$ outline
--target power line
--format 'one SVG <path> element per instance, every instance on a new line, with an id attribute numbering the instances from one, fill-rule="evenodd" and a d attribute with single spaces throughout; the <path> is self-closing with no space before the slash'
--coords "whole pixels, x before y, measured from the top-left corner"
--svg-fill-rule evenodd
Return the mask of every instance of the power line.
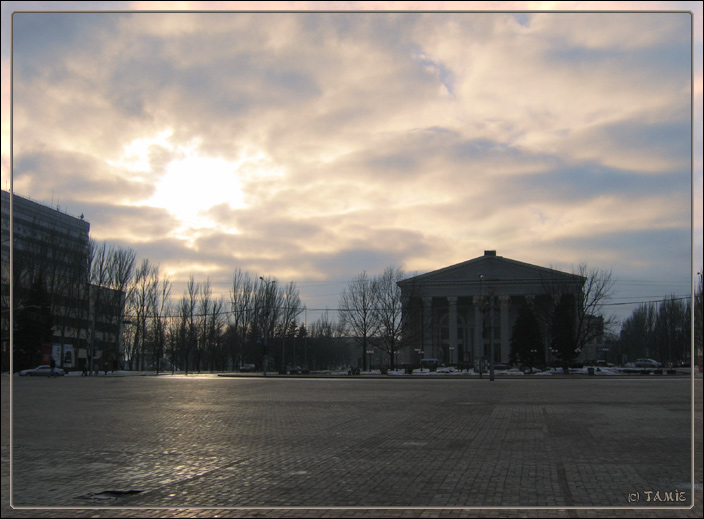
<path id="1" fill-rule="evenodd" d="M 691 296 L 687 296 L 685 297 L 675 297 L 673 298 L 669 297 L 662 299 L 642 301 L 621 302 L 617 303 L 604 303 L 603 306 L 617 306 L 637 304 L 659 303 L 671 301 L 691 300 Z"/>
<path id="2" fill-rule="evenodd" d="M 604 303 L 600 306 L 621 306 L 638 304 L 661 303 L 669 301 L 688 301 L 692 298 L 689 296 L 681 296 L 677 297 L 669 297 L 642 301 L 642 300 L 622 302 Z M 319 312 L 335 312 L 339 313 L 346 312 L 352 312 L 355 310 L 347 310 L 339 308 L 310 308 L 303 305 L 301 313 L 304 311 Z M 246 314 L 254 310 L 224 310 L 217 315 L 225 315 Z M 147 318 L 152 319 L 161 317 L 166 319 L 181 318 L 185 316 L 182 314 L 158 316 L 154 315 L 146 316 Z M 194 314 L 187 315 L 187 317 L 207 317 L 215 315 L 211 313 L 205 314 Z M 297 307 L 280 306 L 280 310 L 291 310 Z M 376 308 L 370 308 L 369 311 L 376 311 L 382 309 Z M 400 305 L 397 310 L 401 309 Z"/>

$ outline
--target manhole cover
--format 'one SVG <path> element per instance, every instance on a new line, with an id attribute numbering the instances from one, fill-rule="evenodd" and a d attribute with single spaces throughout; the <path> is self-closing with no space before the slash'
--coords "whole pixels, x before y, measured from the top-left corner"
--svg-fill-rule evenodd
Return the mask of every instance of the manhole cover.
<path id="1" fill-rule="evenodd" d="M 117 500 L 118 498 L 133 495 L 143 492 L 139 490 L 110 490 L 96 493 L 91 493 L 83 496 L 79 496 L 77 499 L 107 500 Z"/>

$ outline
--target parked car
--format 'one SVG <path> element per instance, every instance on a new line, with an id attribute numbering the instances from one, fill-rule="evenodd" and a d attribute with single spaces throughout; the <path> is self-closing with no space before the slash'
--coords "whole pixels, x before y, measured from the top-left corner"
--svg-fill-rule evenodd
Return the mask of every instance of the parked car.
<path id="1" fill-rule="evenodd" d="M 254 372 L 256 369 L 254 364 L 244 364 L 240 369 L 241 372 Z"/>
<path id="2" fill-rule="evenodd" d="M 640 358 L 635 360 L 635 366 L 638 368 L 660 368 L 662 364 L 655 360 L 647 358 Z"/>
<path id="3" fill-rule="evenodd" d="M 51 369 L 49 365 L 41 365 L 31 369 L 26 369 L 19 372 L 19 376 L 51 376 Z M 59 376 L 63 376 L 65 374 L 63 369 L 57 367 L 54 371 L 55 375 Z"/>

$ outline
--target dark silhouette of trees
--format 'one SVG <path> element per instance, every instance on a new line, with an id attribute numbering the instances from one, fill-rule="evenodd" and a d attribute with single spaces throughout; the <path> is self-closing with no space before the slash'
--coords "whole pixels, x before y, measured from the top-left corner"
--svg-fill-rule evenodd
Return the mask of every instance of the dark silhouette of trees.
<path id="1" fill-rule="evenodd" d="M 639 357 L 648 357 L 651 353 L 656 351 L 655 334 L 655 327 L 657 319 L 657 305 L 650 303 L 643 303 L 637 307 L 627 319 L 623 322 L 620 334 L 619 346 L 622 354 L 627 359 L 634 360 Z"/>
<path id="2" fill-rule="evenodd" d="M 86 314 L 91 317 L 90 330 L 90 343 L 91 349 L 89 357 L 90 362 L 99 347 L 102 351 L 102 362 L 107 363 L 120 357 L 120 347 L 118 343 L 125 318 L 125 306 L 130 303 L 129 298 L 135 292 L 131 286 L 135 272 L 135 253 L 132 249 L 112 246 L 105 242 L 99 244 L 91 240 L 88 259 L 89 264 L 88 271 L 89 277 L 87 291 L 88 297 Z M 141 272 L 140 276 L 145 276 L 147 272 Z M 100 342 L 98 333 L 102 339 Z"/>
<path id="3" fill-rule="evenodd" d="M 36 278 L 32 283 L 26 299 L 22 301 L 15 312 L 14 325 L 14 357 L 13 361 L 15 370 L 20 370 L 35 367 L 41 363 L 41 350 L 46 345 L 50 346 L 53 336 L 53 320 L 51 310 L 51 299 L 41 272 L 37 272 Z"/>
<path id="4" fill-rule="evenodd" d="M 616 318 L 607 311 L 607 305 L 612 296 L 615 282 L 611 271 L 596 269 L 589 269 L 583 262 L 574 271 L 571 277 L 557 277 L 544 279 L 544 290 L 547 297 L 537 298 L 540 302 L 536 316 L 548 326 L 552 349 L 560 362 L 565 373 L 569 373 L 569 365 L 573 363 L 585 346 L 604 336 L 616 323 Z"/>
<path id="5" fill-rule="evenodd" d="M 623 322 L 620 334 L 619 345 L 620 352 L 631 362 L 640 357 L 652 358 L 666 365 L 670 364 L 675 365 L 693 361 L 690 356 L 692 311 L 691 304 L 673 295 L 657 303 L 646 303 L 642 304 L 632 312 L 631 316 Z M 695 319 L 695 341 L 696 339 L 696 317 Z"/>
<path id="6" fill-rule="evenodd" d="M 286 347 L 289 341 L 293 346 L 297 330 L 297 317 L 304 311 L 304 307 L 301 301 L 299 292 L 294 282 L 289 282 L 284 289 L 280 297 L 281 305 L 281 310 L 279 313 L 279 322 L 277 328 L 277 335 L 281 340 L 281 363 L 280 370 L 286 371 L 289 364 L 286 355 L 287 350 Z"/>
<path id="7" fill-rule="evenodd" d="M 691 306 L 673 295 L 660 303 L 654 332 L 655 332 L 658 360 L 664 364 L 678 365 L 687 358 L 691 341 Z"/>
<path id="8" fill-rule="evenodd" d="M 331 369 L 337 367 L 349 366 L 350 359 L 355 355 L 353 348 L 357 349 L 357 345 L 353 340 L 346 337 L 341 323 L 331 319 L 327 310 L 310 326 L 304 352 L 305 364 L 312 369 L 321 370 Z"/>
<path id="9" fill-rule="evenodd" d="M 374 295 L 373 308 L 373 316 L 376 321 L 379 338 L 375 343 L 378 349 L 386 353 L 389 358 L 389 364 L 392 369 L 396 369 L 396 355 L 404 344 L 404 331 L 408 328 L 404 326 L 401 295 L 401 288 L 397 283 L 405 278 L 404 272 L 398 267 L 387 267 L 384 272 L 373 280 Z"/>
<path id="10" fill-rule="evenodd" d="M 255 293 L 255 284 L 249 274 L 238 268 L 234 271 L 232 281 L 232 286 L 230 294 L 230 302 L 231 314 L 228 326 L 227 343 L 229 349 L 232 368 L 234 370 L 240 367 L 245 363 L 244 354 L 244 350 L 247 339 L 247 335 L 251 325 Z"/>
<path id="11" fill-rule="evenodd" d="M 539 322 L 530 306 L 526 304 L 521 309 L 512 330 L 510 362 L 513 364 L 518 364 L 527 367 L 535 367 L 540 360 L 544 358 L 544 344 Z"/>
<path id="12" fill-rule="evenodd" d="M 574 297 L 570 294 L 565 293 L 561 297 L 559 301 L 555 306 L 551 328 L 551 345 L 553 350 L 561 364 L 564 373 L 569 373 L 569 367 L 580 352 L 576 347 L 577 339 L 576 310 Z"/>

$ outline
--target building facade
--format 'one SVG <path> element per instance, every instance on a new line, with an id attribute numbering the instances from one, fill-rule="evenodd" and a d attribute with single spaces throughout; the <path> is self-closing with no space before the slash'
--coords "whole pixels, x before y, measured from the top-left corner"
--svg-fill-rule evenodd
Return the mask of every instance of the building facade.
<path id="1" fill-rule="evenodd" d="M 557 293 L 578 293 L 585 279 L 578 276 L 497 256 L 496 251 L 485 251 L 483 256 L 399 282 L 407 325 L 407 344 L 402 353 L 401 363 L 417 364 L 423 359 L 437 359 L 440 364 L 467 367 L 488 361 L 493 350 L 495 363 L 509 363 L 512 328 L 523 305 L 529 305 L 534 308 L 547 303 Z M 551 362 L 548 327 L 543 324 L 545 362 Z"/>
<path id="2" fill-rule="evenodd" d="M 85 366 L 100 358 L 102 351 L 116 349 L 120 339 L 119 312 L 106 306 L 106 301 L 117 301 L 124 305 L 124 297 L 115 297 L 109 289 L 90 285 L 90 225 L 82 216 L 77 218 L 20 196 L 1 190 L 2 214 L 2 299 L 2 370 L 10 369 L 10 321 L 11 307 L 15 318 L 26 308 L 32 285 L 39 280 L 49 294 L 53 336 L 50 343 L 35 345 L 40 352 L 36 360 L 43 363 L 53 356 L 59 366 L 69 369 Z M 9 255 L 12 247 L 12 263 Z M 12 284 L 12 299 L 9 291 Z"/>

